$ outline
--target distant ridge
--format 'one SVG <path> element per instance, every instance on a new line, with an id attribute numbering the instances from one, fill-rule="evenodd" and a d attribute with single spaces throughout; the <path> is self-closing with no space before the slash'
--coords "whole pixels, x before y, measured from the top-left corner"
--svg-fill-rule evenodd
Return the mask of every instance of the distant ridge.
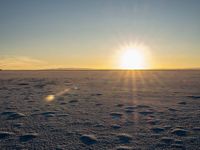
<path id="1" fill-rule="evenodd" d="M 51 69 L 42 69 L 40 70 L 45 70 L 49 71 L 47 70 L 51 71 L 52 69 L 52 71 L 59 70 L 57 71 L 61 70 L 59 71 L 70 70 L 97 70 L 99 69 L 87 68 L 53 68 Z"/>

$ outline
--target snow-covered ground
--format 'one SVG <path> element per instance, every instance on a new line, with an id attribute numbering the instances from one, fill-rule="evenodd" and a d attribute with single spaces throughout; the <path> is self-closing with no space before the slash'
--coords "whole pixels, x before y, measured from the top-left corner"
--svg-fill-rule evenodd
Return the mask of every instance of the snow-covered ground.
<path id="1" fill-rule="evenodd" d="M 148 149 L 152 150 L 175 149 L 198 150 L 200 146 L 200 71 L 0 71 L 0 149 L 7 150 L 35 149 L 60 150 L 64 149 L 75 150 L 92 149 L 96 150 L 100 149 L 105 150 L 127 150 L 131 149 L 144 150 Z"/>

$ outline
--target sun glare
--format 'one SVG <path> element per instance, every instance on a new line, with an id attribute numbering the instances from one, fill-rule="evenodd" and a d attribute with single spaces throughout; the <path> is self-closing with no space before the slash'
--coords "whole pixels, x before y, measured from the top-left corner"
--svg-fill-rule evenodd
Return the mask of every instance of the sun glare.
<path id="1" fill-rule="evenodd" d="M 143 53 L 144 53 L 142 49 L 135 47 L 130 47 L 126 48 L 123 48 L 122 50 L 120 64 L 120 68 L 123 69 L 145 69 L 146 67 L 145 61 L 145 57 Z"/>

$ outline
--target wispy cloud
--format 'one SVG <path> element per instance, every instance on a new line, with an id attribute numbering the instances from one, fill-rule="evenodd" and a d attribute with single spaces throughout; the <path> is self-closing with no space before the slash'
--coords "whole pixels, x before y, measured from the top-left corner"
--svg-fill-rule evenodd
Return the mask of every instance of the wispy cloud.
<path id="1" fill-rule="evenodd" d="M 40 69 L 47 68 L 49 66 L 47 62 L 40 60 L 24 56 L 0 56 L 0 68 L 5 69 Z"/>

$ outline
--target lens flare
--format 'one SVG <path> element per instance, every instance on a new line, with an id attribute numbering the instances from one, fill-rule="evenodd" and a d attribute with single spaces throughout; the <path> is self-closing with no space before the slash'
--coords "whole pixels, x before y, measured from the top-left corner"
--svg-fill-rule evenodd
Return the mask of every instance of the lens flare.
<path id="1" fill-rule="evenodd" d="M 49 102 L 50 102 L 54 100 L 55 98 L 55 96 L 53 95 L 49 95 L 44 99 Z"/>

